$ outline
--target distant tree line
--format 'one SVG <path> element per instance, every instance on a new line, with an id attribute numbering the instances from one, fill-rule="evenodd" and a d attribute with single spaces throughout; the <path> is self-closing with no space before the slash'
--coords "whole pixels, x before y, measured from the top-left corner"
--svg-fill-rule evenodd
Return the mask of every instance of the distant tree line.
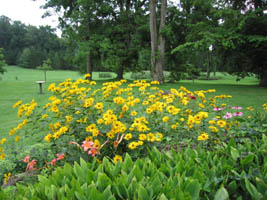
<path id="1" fill-rule="evenodd" d="M 50 59 L 56 68 L 72 68 L 76 66 L 81 72 L 104 71 L 114 71 L 119 79 L 123 78 L 123 73 L 127 71 L 138 71 L 147 70 L 151 71 L 152 79 L 164 82 L 164 70 L 170 71 L 173 80 L 180 80 L 185 73 L 193 77 L 201 71 L 206 72 L 207 80 L 218 71 L 228 72 L 237 75 L 237 79 L 254 74 L 259 78 L 261 86 L 267 86 L 267 1 L 259 0 L 181 0 L 175 3 L 165 0 L 105 0 L 101 1 L 91 0 L 47 0 L 43 8 L 47 10 L 46 16 L 51 15 L 48 11 L 52 9 L 59 14 L 59 25 L 63 33 L 62 38 L 57 38 L 50 27 L 38 27 L 26 26 L 18 22 L 12 22 L 3 16 L 0 21 L 0 47 L 4 48 L 5 57 L 8 64 L 19 64 L 23 66 L 33 67 L 41 65 L 40 60 Z M 6 27 L 12 27 L 9 34 L 5 34 Z M 31 57 L 30 53 L 36 55 Z"/>
<path id="2" fill-rule="evenodd" d="M 38 27 L 30 25 L 26 26 L 26 25 L 19 21 L 13 21 L 5 16 L 0 16 L 0 48 L 3 48 L 4 59 L 8 65 L 19 65 L 26 68 L 35 68 L 41 65 L 45 60 L 49 59 L 51 60 L 51 64 L 54 69 L 73 69 L 74 67 L 72 60 L 74 53 L 69 47 L 67 40 L 59 38 L 55 33 L 55 30 L 48 26 L 42 26 Z"/>

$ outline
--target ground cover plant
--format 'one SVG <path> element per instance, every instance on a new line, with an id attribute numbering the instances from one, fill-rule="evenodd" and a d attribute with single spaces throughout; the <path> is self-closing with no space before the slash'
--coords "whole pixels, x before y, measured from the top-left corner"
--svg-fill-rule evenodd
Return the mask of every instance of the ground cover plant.
<path id="1" fill-rule="evenodd" d="M 1 167 L 5 183 L 14 173 L 30 172 L 34 170 L 48 175 L 58 166 L 62 166 L 66 162 L 71 163 L 78 162 L 81 156 L 84 160 L 92 162 L 95 156 L 99 162 L 106 158 L 115 163 L 122 161 L 126 152 L 131 156 L 133 160 L 146 155 L 147 149 L 156 146 L 162 151 L 166 151 L 172 148 L 178 149 L 190 145 L 193 149 L 200 144 L 202 149 L 209 151 L 228 143 L 232 139 L 239 144 L 243 144 L 247 138 L 254 141 L 260 139 L 262 134 L 266 134 L 266 104 L 260 105 L 261 112 L 257 113 L 250 107 L 242 107 L 239 103 L 231 104 L 231 95 L 219 94 L 212 89 L 195 89 L 204 85 L 199 85 L 192 90 L 172 84 L 160 86 L 157 82 L 140 81 L 128 82 L 126 80 L 109 82 L 98 82 L 75 78 L 51 84 L 48 89 L 53 92 L 43 96 L 39 95 L 42 99 L 41 103 L 35 100 L 18 102 L 14 105 L 18 110 L 18 114 L 21 118 L 15 126 L 10 129 L 9 136 L 1 137 L 1 157 L 3 158 L 7 155 L 4 161 L 1 161 Z M 8 160 L 14 153 L 18 154 L 12 158 L 13 165 L 6 165 Z M 238 147 L 236 151 L 232 149 L 232 154 L 238 157 Z M 32 146 L 24 142 L 32 140 Z M 16 145 L 10 146 L 12 140 Z M 4 164 L 10 168 L 2 168 Z M 26 150 L 21 153 L 21 149 Z"/>
<path id="2" fill-rule="evenodd" d="M 87 162 L 81 159 L 78 165 L 77 161 L 73 166 L 67 163 L 61 168 L 59 168 L 50 176 L 39 175 L 37 183 L 26 186 L 22 184 L 17 184 L 17 192 L 12 187 L 5 191 L 0 191 L 0 197 L 4 199 L 94 199 L 141 199 L 145 200 L 152 199 L 238 199 L 266 199 L 267 195 L 267 164 L 266 158 L 267 139 L 266 135 L 260 135 L 256 142 L 246 138 L 243 144 L 238 144 L 232 139 L 228 144 L 224 143 L 222 146 L 218 146 L 212 151 L 208 151 L 202 147 L 201 143 L 193 149 L 190 145 L 178 151 L 161 152 L 155 148 L 149 152 L 148 156 L 144 158 L 139 158 L 134 162 L 127 153 L 123 162 L 113 163 L 105 157 L 100 165 L 96 159 L 91 162 Z"/>

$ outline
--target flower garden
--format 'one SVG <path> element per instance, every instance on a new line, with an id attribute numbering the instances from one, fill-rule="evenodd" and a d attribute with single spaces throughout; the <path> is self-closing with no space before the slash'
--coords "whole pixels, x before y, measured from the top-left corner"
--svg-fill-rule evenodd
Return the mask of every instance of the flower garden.
<path id="1" fill-rule="evenodd" d="M 267 104 L 262 104 L 262 112 L 255 112 L 252 107 L 243 108 L 238 105 L 227 105 L 227 99 L 232 97 L 226 94 L 214 95 L 215 90 L 190 91 L 183 87 L 171 89 L 167 91 L 160 90 L 156 81 L 150 82 L 142 80 L 128 83 L 124 80 L 113 82 L 106 82 L 101 86 L 87 79 L 91 75 L 87 74 L 84 79 L 73 80 L 67 79 L 63 82 L 58 84 L 52 83 L 47 90 L 53 92 L 46 105 L 40 106 L 33 100 L 29 103 L 17 102 L 13 107 L 18 110 L 17 114 L 21 121 L 17 126 L 10 130 L 9 134 L 16 142 L 23 139 L 21 135 L 29 135 L 37 131 L 41 134 L 39 151 L 34 151 L 18 159 L 18 163 L 14 171 L 7 171 L 3 176 L 3 188 L 0 192 L 1 197 L 7 199 L 146 199 L 267 199 Z M 0 138 L 0 157 L 3 161 L 6 156 L 5 150 L 7 138 Z M 21 172 L 27 177 L 16 179 Z"/>

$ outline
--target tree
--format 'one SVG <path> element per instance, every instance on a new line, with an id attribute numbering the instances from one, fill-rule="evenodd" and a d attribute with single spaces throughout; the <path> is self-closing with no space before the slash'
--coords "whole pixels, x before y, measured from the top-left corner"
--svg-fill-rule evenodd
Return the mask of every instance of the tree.
<path id="1" fill-rule="evenodd" d="M 167 0 L 161 0 L 161 12 L 159 32 L 157 29 L 156 16 L 156 1 L 154 0 L 150 0 L 150 6 L 149 4 L 150 12 L 150 18 L 149 22 L 150 26 L 151 42 L 151 72 L 152 80 L 154 81 L 158 81 L 163 84 L 164 80 L 163 67 L 164 63 L 165 45 L 165 39 L 162 34 L 162 32 L 165 26 L 166 20 L 166 16 Z M 158 45 L 158 40 L 160 41 Z"/>
<path id="2" fill-rule="evenodd" d="M 38 69 L 44 71 L 44 80 L 46 81 L 47 80 L 46 76 L 46 72 L 49 70 L 52 70 L 53 69 L 51 65 L 51 61 L 52 60 L 48 59 L 44 61 L 42 65 L 37 67 L 36 69 Z"/>
<path id="3" fill-rule="evenodd" d="M 4 66 L 6 66 L 6 64 L 4 60 L 4 55 L 3 57 L 2 50 L 4 49 L 0 48 L 0 72 L 2 75 L 5 71 Z"/>

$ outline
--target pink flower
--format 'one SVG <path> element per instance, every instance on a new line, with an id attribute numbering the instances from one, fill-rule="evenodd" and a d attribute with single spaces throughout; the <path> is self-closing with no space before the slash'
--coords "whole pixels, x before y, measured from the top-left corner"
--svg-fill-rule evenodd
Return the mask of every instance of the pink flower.
<path id="1" fill-rule="evenodd" d="M 222 118 L 227 119 L 232 118 L 233 115 L 232 114 L 227 112 L 225 116 Z"/>
<path id="2" fill-rule="evenodd" d="M 83 141 L 83 144 L 81 145 L 84 149 L 84 151 L 88 151 L 87 150 L 92 148 L 94 143 L 92 142 L 87 141 Z"/>
<path id="3" fill-rule="evenodd" d="M 55 157 L 50 163 L 51 165 L 55 165 L 55 164 L 57 160 Z"/>
<path id="4" fill-rule="evenodd" d="M 30 155 L 27 155 L 23 160 L 23 162 L 28 163 L 30 158 Z"/>
<path id="5" fill-rule="evenodd" d="M 26 171 L 31 170 L 33 170 L 35 165 L 36 165 L 37 161 L 35 160 L 33 160 L 29 162 L 27 166 Z"/>
<path id="6" fill-rule="evenodd" d="M 243 108 L 241 107 L 232 107 L 232 109 L 241 110 Z"/>
<path id="7" fill-rule="evenodd" d="M 57 156 L 56 160 L 63 160 L 65 155 L 63 154 L 65 153 L 60 153 L 62 154 L 57 154 Z"/>
<path id="8" fill-rule="evenodd" d="M 232 115 L 237 116 L 242 116 L 244 114 L 241 112 L 236 112 Z"/>
<path id="9" fill-rule="evenodd" d="M 218 108 L 216 107 L 212 109 L 215 111 L 219 111 L 223 109 L 224 108 Z"/>
<path id="10" fill-rule="evenodd" d="M 100 153 L 96 147 L 91 147 L 89 151 L 88 152 L 89 155 L 92 155 L 93 158 L 96 154 L 100 154 Z"/>

